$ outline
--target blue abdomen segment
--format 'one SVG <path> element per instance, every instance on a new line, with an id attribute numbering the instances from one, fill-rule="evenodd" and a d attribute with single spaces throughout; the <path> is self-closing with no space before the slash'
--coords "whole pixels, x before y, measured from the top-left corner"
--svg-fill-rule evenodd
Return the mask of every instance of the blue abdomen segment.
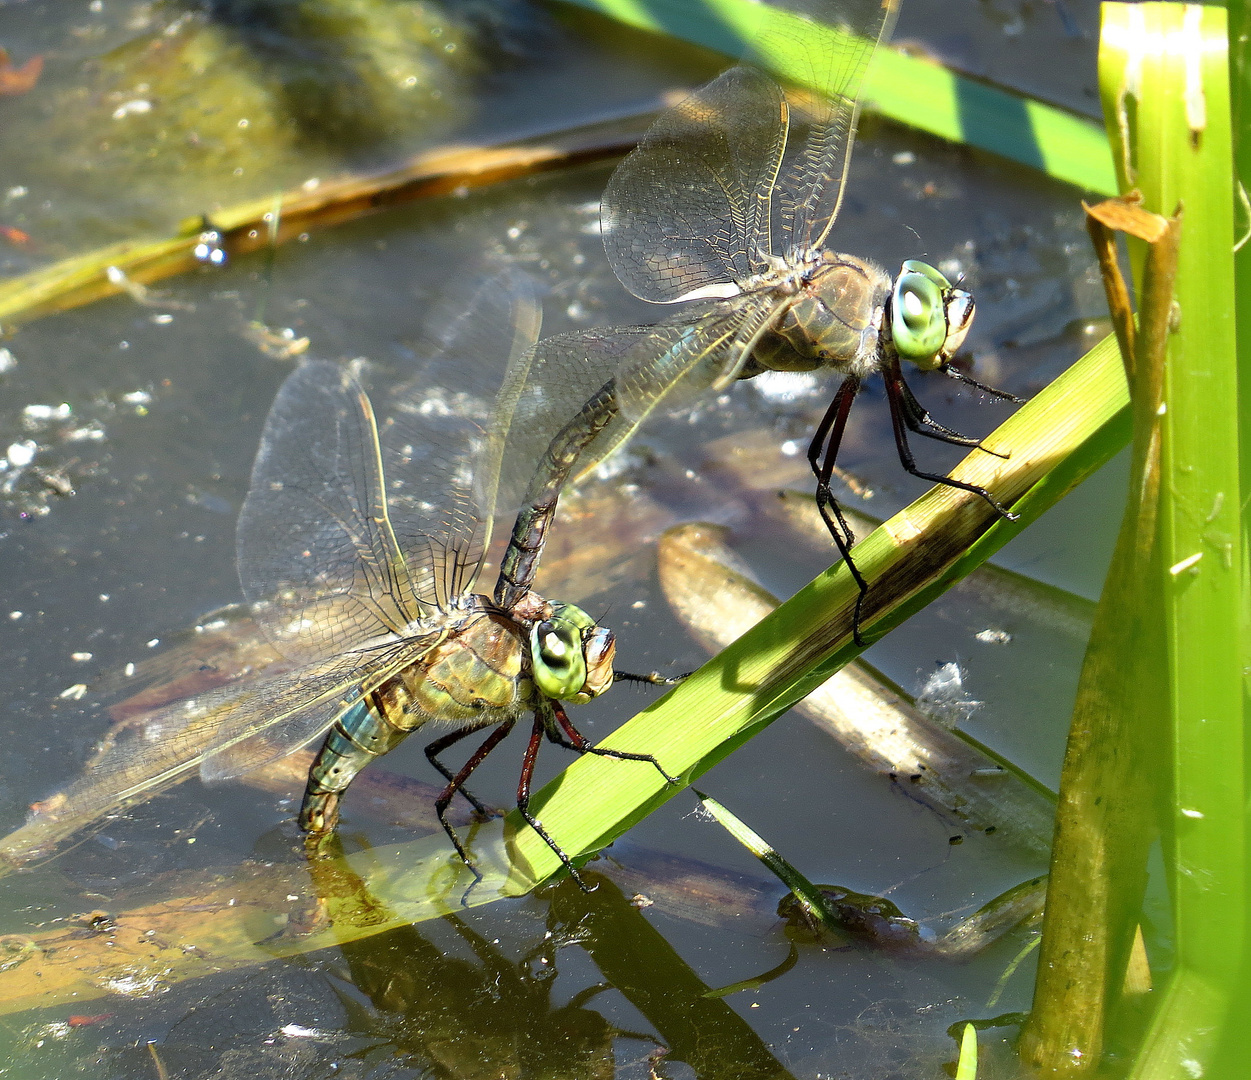
<path id="1" fill-rule="evenodd" d="M 333 830 L 337 823 L 342 795 L 355 777 L 370 761 L 389 752 L 409 734 L 411 729 L 401 729 L 386 720 L 377 691 L 351 705 L 336 721 L 311 767 L 299 820 L 301 828 L 310 833 L 319 834 Z"/>

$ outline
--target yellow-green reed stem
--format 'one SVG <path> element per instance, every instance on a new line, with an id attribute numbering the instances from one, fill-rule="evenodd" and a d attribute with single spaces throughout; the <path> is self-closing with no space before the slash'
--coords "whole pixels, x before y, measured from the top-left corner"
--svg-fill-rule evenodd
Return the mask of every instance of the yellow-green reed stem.
<path id="1" fill-rule="evenodd" d="M 1243 583 L 1245 589 L 1251 582 L 1251 452 L 1251 409 L 1246 402 L 1247 388 L 1251 386 L 1251 196 L 1251 71 L 1251 1 L 1236 0 L 1228 5 L 1229 25 L 1232 130 L 1235 167 L 1235 309 L 1237 326 L 1238 382 L 1243 396 L 1240 437 L 1241 527 Z M 1251 1060 L 1251 1025 L 1230 1025 L 1215 1069 L 1217 1075 L 1236 1075 L 1248 1071 Z M 1251 950 L 1245 950 L 1242 973 L 1237 980 L 1238 995 L 1231 1007 L 1231 1015 L 1251 1016 Z M 1244 672 L 1251 672 L 1251 603 L 1245 603 L 1242 635 Z M 1251 723 L 1251 678 L 1244 681 L 1243 724 Z M 1247 909 L 1243 932 L 1251 942 L 1251 909 Z M 1251 896 L 1251 858 L 1247 861 L 1247 894 Z"/>
<path id="2" fill-rule="evenodd" d="M 1174 221 L 1150 254 L 1152 289 L 1144 290 L 1141 333 L 1120 335 L 1124 342 L 1136 341 L 1136 356 L 1122 355 L 1130 382 L 1134 430 L 1129 498 L 1085 657 L 1062 770 L 1043 935 L 1033 1011 L 1022 1035 L 1021 1050 L 1026 1060 L 1047 1074 L 1084 1073 L 1097 1066 L 1103 1052 L 1108 1011 L 1115 1004 L 1138 923 L 1148 848 L 1155 834 L 1145 780 L 1151 759 L 1142 733 L 1164 729 L 1159 678 L 1164 648 L 1159 632 L 1159 597 L 1149 585 L 1160 576 L 1155 538 L 1159 477 L 1159 400 L 1179 223 Z"/>
<path id="3" fill-rule="evenodd" d="M 1176 329 L 1169 339 L 1161 430 L 1160 533 L 1164 632 L 1166 643 L 1172 786 L 1163 837 L 1173 911 L 1175 965 L 1132 1075 L 1138 1078 L 1172 1075 L 1203 1065 L 1225 1023 L 1240 1030 L 1247 1020 L 1227 1010 L 1245 954 L 1246 850 L 1243 688 L 1247 597 L 1240 506 L 1239 386 L 1237 377 L 1233 255 L 1235 198 L 1229 112 L 1226 21 L 1224 8 L 1148 4 L 1136 13 L 1129 4 L 1115 16 L 1128 27 L 1138 18 L 1152 25 L 1137 104 L 1138 180 L 1147 208 L 1166 213 L 1184 201 L 1186 216 L 1176 282 Z"/>

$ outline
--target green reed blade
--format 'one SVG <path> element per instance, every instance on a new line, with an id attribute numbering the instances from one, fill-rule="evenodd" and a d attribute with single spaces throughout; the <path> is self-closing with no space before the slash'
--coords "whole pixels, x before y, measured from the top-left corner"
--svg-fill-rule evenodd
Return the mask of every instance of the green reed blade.
<path id="1" fill-rule="evenodd" d="M 692 789 L 703 809 L 737 841 L 762 863 L 789 888 L 810 918 L 833 929 L 840 925 L 836 915 L 830 909 L 821 890 L 778 852 L 773 846 L 717 800 L 696 789 Z"/>
<path id="2" fill-rule="evenodd" d="M 1040 170 L 1054 178 L 1100 194 L 1115 194 L 1115 175 L 1104 135 L 1095 123 L 1064 110 L 956 74 L 936 64 L 886 48 L 879 51 L 866 76 L 865 107 L 888 118 L 948 140 L 974 146 Z M 738 58 L 757 37 L 766 22 L 794 22 L 797 16 L 751 0 L 566 0 L 636 27 L 673 36 Z M 801 37 L 812 40 L 810 22 Z M 778 40 L 794 39 L 794 35 L 780 35 Z M 784 55 L 775 60 L 785 66 Z"/>
<path id="3" fill-rule="evenodd" d="M 961 1038 L 959 1056 L 956 1069 L 955 1080 L 976 1080 L 978 1060 L 978 1050 L 977 1033 L 973 1024 L 966 1022 Z"/>
<path id="4" fill-rule="evenodd" d="M 1175 988 L 1168 991 L 1131 1075 L 1142 1078 L 1172 1075 L 1205 1059 L 1205 1038 L 1214 1034 L 1245 957 L 1246 858 L 1243 687 L 1247 593 L 1240 508 L 1239 398 L 1234 307 L 1234 200 L 1224 9 L 1215 7 L 1150 4 L 1107 6 L 1107 21 L 1132 33 L 1141 18 L 1146 38 L 1133 44 L 1144 49 L 1135 124 L 1137 177 L 1147 208 L 1168 214 L 1180 200 L 1186 206 L 1175 291 L 1180 316 L 1168 346 L 1161 427 L 1160 542 L 1163 568 L 1162 615 L 1167 642 L 1172 786 L 1163 842 L 1174 916 Z M 1241 1029 L 1246 1019 L 1229 1014 L 1230 1025 Z"/>
<path id="5" fill-rule="evenodd" d="M 1105 1046 L 1140 1041 L 1131 1077 L 1206 1075 L 1243 961 L 1245 873 L 1242 670 L 1246 595 L 1239 523 L 1239 415 L 1235 365 L 1233 204 L 1224 11 L 1218 8 L 1149 3 L 1105 5 L 1100 87 L 1123 190 L 1141 188 L 1146 209 L 1166 215 L 1183 203 L 1173 306 L 1151 295 L 1150 265 L 1141 244 L 1130 243 L 1139 297 L 1140 346 L 1134 358 L 1135 463 L 1127 515 L 1089 648 L 1065 765 L 1035 1008 L 1021 1044 L 1028 1061 L 1048 1075 L 1085 1073 L 1098 1067 Z M 1174 926 L 1146 931 L 1147 955 L 1164 979 L 1163 993 L 1143 1038 L 1139 1038 L 1145 1003 L 1123 989 L 1130 941 L 1141 916 L 1149 844 L 1157 834 L 1162 840 Z M 1163 326 L 1158 370 L 1148 362 L 1151 325 Z M 1172 937 L 1172 966 L 1161 972 Z"/>

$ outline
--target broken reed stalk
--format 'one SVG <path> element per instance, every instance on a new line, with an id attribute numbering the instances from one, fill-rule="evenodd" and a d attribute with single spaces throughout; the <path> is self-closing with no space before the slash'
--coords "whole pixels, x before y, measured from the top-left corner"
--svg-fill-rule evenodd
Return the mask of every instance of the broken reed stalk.
<path id="1" fill-rule="evenodd" d="M 117 295 L 136 284 L 145 285 L 205 266 L 195 253 L 204 232 L 216 233 L 215 243 L 230 257 L 281 245 L 310 232 L 357 219 L 386 208 L 546 172 L 615 158 L 628 153 L 655 114 L 650 108 L 622 118 L 607 131 L 600 125 L 553 133 L 544 138 L 495 146 L 449 146 L 422 153 L 395 170 L 363 176 L 351 176 L 289 191 L 277 197 L 270 195 L 185 221 L 175 237 L 141 240 L 128 240 L 67 259 L 0 283 L 0 329 L 7 331 L 21 323 Z"/>

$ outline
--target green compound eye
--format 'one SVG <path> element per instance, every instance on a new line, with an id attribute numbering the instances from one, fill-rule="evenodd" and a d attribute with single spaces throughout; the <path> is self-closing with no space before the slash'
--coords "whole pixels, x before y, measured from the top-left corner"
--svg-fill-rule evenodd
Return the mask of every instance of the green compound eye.
<path id="1" fill-rule="evenodd" d="M 925 369 L 937 367 L 942 362 L 940 354 L 948 338 L 948 328 L 945 296 L 953 290 L 951 284 L 940 272 L 922 262 L 911 260 L 904 263 L 893 289 L 891 327 L 894 345 L 899 355 Z"/>
<path id="2" fill-rule="evenodd" d="M 554 603 L 552 618 L 535 624 L 531 629 L 530 642 L 532 671 L 535 682 L 541 692 L 548 697 L 557 700 L 570 700 L 582 694 L 587 678 L 587 667 L 583 644 L 583 632 L 595 628 L 595 621 L 581 609 L 572 604 Z"/>

